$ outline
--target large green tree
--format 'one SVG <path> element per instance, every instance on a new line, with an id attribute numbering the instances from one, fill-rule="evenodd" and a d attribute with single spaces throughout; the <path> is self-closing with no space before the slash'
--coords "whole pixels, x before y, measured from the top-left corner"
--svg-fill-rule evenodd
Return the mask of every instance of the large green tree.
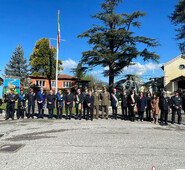
<path id="1" fill-rule="evenodd" d="M 89 29 L 77 37 L 83 37 L 88 38 L 88 42 L 92 49 L 93 50 L 86 51 L 82 53 L 82 63 L 89 65 L 90 67 L 94 67 L 99 65 L 109 68 L 104 71 L 104 76 L 109 76 L 109 86 L 112 86 L 114 82 L 114 77 L 118 75 L 122 72 L 123 68 L 131 64 L 133 60 L 137 58 L 138 56 L 142 57 L 144 61 L 152 60 L 157 62 L 160 57 L 153 52 L 149 51 L 147 47 L 155 47 L 160 44 L 154 39 L 136 35 L 133 31 L 133 27 L 140 28 L 141 24 L 142 23 L 137 20 L 141 17 L 145 16 L 145 13 L 139 12 L 141 11 L 136 11 L 131 14 L 122 13 L 118 15 L 115 10 L 122 1 L 123 0 L 104 0 L 101 6 L 102 11 L 92 16 L 94 18 L 98 19 L 103 24 L 99 25 L 93 25 L 93 28 Z M 143 49 L 138 49 L 137 46 L 140 42 L 141 43 L 147 46 Z"/>
<path id="2" fill-rule="evenodd" d="M 179 40 L 181 40 L 181 42 L 179 43 L 181 51 L 183 52 L 181 53 L 185 53 L 185 0 L 179 0 L 173 12 L 170 17 L 171 18 L 171 22 L 178 28 L 175 29 L 177 33 L 176 35 L 176 39 Z"/>
<path id="3" fill-rule="evenodd" d="M 27 79 L 29 75 L 29 70 L 27 62 L 27 60 L 24 56 L 24 52 L 23 48 L 20 44 L 15 48 L 15 52 L 14 50 L 13 54 L 10 59 L 8 64 L 6 65 L 5 70 L 5 76 L 16 76 L 20 77 L 21 84 L 23 84 L 23 86 L 27 86 L 30 85 L 26 82 L 28 82 Z"/>
<path id="4" fill-rule="evenodd" d="M 85 76 L 87 69 L 87 67 L 83 67 L 81 62 L 79 62 L 76 68 L 73 68 L 71 72 L 73 72 L 74 76 L 78 78 L 79 79 L 83 78 Z"/>
<path id="5" fill-rule="evenodd" d="M 56 48 L 52 47 L 52 45 L 50 49 L 49 43 L 49 39 L 45 38 L 43 38 L 38 41 L 37 41 L 33 50 L 33 52 L 30 56 L 30 60 L 31 70 L 32 75 L 39 76 L 41 75 L 46 76 L 46 77 L 49 81 L 50 89 L 52 89 L 51 84 L 51 80 L 54 79 L 55 79 L 56 71 L 56 58 L 55 60 L 56 54 Z M 59 60 L 59 65 L 58 69 L 59 71 L 63 69 L 62 66 L 62 62 L 63 61 Z"/>

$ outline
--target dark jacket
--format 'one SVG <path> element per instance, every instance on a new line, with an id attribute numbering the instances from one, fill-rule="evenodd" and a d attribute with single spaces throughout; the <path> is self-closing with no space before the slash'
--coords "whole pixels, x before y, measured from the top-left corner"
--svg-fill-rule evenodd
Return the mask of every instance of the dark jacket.
<path id="1" fill-rule="evenodd" d="M 145 97 L 141 97 L 143 98 L 138 97 L 137 102 L 138 112 L 144 112 L 145 110 L 146 105 L 147 106 L 146 98 Z"/>
<path id="2" fill-rule="evenodd" d="M 56 96 L 56 105 L 57 109 L 59 106 L 63 107 L 63 102 L 64 96 L 61 92 L 61 94 L 57 93 Z M 59 98 L 60 95 L 60 100 Z"/>
<path id="3" fill-rule="evenodd" d="M 169 109 L 171 106 L 171 101 L 169 97 L 161 97 L 159 100 L 159 108 L 162 110 L 169 110 Z"/>
<path id="4" fill-rule="evenodd" d="M 78 104 L 76 103 L 77 101 L 77 95 L 79 99 L 79 103 L 83 104 L 84 100 L 84 98 L 83 94 L 76 94 L 74 98 L 75 103 L 75 107 L 78 108 Z"/>
<path id="5" fill-rule="evenodd" d="M 151 97 L 147 96 L 146 99 L 147 109 L 151 109 L 151 101 L 152 97 L 150 96 Z"/>
<path id="6" fill-rule="evenodd" d="M 128 102 L 128 98 L 127 94 L 125 94 L 121 93 L 121 105 L 123 108 L 127 108 L 128 107 L 128 103 L 126 102 Z"/>
<path id="7" fill-rule="evenodd" d="M 26 94 L 24 93 L 20 93 L 20 96 L 18 93 L 17 96 L 18 102 L 18 106 L 22 106 L 22 103 L 25 108 L 26 106 Z M 22 98 L 20 97 L 21 94 Z"/>
<path id="8" fill-rule="evenodd" d="M 10 105 L 15 105 L 15 101 L 18 99 L 16 94 L 9 93 L 7 96 L 7 104 Z"/>
<path id="9" fill-rule="evenodd" d="M 131 95 L 129 95 L 129 103 L 130 107 L 134 107 L 130 105 L 133 104 L 135 104 L 136 106 L 137 102 L 137 95 L 134 95 L 134 98 L 135 102 L 132 101 Z"/>
<path id="10" fill-rule="evenodd" d="M 44 90 L 42 93 L 43 98 L 42 100 L 38 91 L 36 98 L 38 103 L 38 101 L 43 101 L 44 102 L 47 97 L 46 92 Z"/>
<path id="11" fill-rule="evenodd" d="M 28 101 L 28 105 L 30 106 L 31 105 L 35 105 L 36 95 L 33 91 L 33 93 L 29 92 L 26 97 L 26 98 Z"/>
<path id="12" fill-rule="evenodd" d="M 113 107 L 117 107 L 119 103 L 119 97 L 118 93 L 114 94 L 118 101 L 118 103 L 113 96 L 113 92 L 111 95 L 111 106 Z"/>
<path id="13" fill-rule="evenodd" d="M 71 92 L 70 94 L 66 94 L 64 98 L 65 102 L 65 106 L 68 107 L 73 107 L 73 102 L 74 96 Z M 70 102 L 70 104 L 69 105 L 66 103 Z"/>
<path id="14" fill-rule="evenodd" d="M 89 104 L 91 104 L 90 107 L 92 110 L 94 106 L 94 96 L 93 95 L 89 96 L 90 95 L 86 95 L 86 99 L 85 99 L 87 104 L 91 103 Z M 88 106 L 87 105 L 87 107 L 88 107 Z"/>
<path id="15" fill-rule="evenodd" d="M 87 106 L 86 100 L 85 100 L 87 95 L 89 94 L 84 92 L 81 94 L 83 94 L 84 102 L 83 100 L 83 105 L 86 106 Z"/>
<path id="16" fill-rule="evenodd" d="M 50 95 L 50 93 L 47 97 L 47 108 L 50 109 L 54 109 L 55 107 L 55 97 L 56 99 L 55 95 Z M 51 103 L 51 104 L 48 103 L 52 102 Z"/>
<path id="17" fill-rule="evenodd" d="M 171 99 L 172 108 L 176 109 L 175 106 L 179 106 L 177 107 L 182 108 L 182 100 L 180 96 L 176 97 L 177 96 L 173 96 Z"/>

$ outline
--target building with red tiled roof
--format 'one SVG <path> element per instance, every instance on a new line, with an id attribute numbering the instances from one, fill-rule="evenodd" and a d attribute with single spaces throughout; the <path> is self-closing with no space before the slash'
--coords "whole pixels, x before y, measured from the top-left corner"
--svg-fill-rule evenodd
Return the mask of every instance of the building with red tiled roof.
<path id="1" fill-rule="evenodd" d="M 85 80 L 80 80 L 76 77 L 64 74 L 60 74 L 58 77 L 58 89 L 60 89 L 64 90 L 69 88 L 74 90 L 75 89 L 79 87 L 83 89 L 83 88 L 88 87 L 88 83 L 91 81 Z M 43 87 L 46 91 L 50 90 L 49 84 L 49 80 L 44 76 L 38 76 L 30 75 L 30 78 L 31 86 L 38 87 Z M 52 91 L 53 90 L 55 90 L 56 82 L 56 80 L 51 80 Z"/>

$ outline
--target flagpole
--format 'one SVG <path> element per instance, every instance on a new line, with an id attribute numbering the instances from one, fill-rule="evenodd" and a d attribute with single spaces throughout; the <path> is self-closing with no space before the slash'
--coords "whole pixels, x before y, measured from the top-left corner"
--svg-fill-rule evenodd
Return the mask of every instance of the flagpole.
<path id="1" fill-rule="evenodd" d="M 59 53 L 58 46 L 58 37 L 57 40 L 57 49 L 56 62 L 56 87 L 55 91 L 57 94 L 58 84 L 58 51 Z"/>
<path id="2" fill-rule="evenodd" d="M 57 93 L 58 89 L 58 58 L 59 48 L 58 44 L 59 46 L 59 38 L 61 37 L 58 37 L 59 36 L 57 31 L 57 50 L 56 61 L 56 82 L 55 93 Z M 60 13 L 60 12 L 58 9 L 58 18 Z M 59 18 L 58 19 L 59 21 Z M 59 25 L 58 26 L 59 28 Z"/>

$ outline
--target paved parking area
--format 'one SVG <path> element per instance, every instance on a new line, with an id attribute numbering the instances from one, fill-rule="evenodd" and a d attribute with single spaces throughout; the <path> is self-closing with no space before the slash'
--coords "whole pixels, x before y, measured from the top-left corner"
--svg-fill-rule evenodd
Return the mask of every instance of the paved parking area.
<path id="1" fill-rule="evenodd" d="M 115 170 L 133 170 L 137 169 L 142 170 L 151 170 L 153 165 L 158 170 L 166 170 L 185 169 L 185 125 L 170 124 L 167 126 L 154 125 L 149 122 L 134 122 L 118 120 L 96 120 L 92 122 L 84 120 L 49 120 L 45 118 L 44 120 L 31 119 L 8 121 L 0 120 L 0 169 L 3 170 L 15 169 L 19 170 L 24 169 L 41 169 L 46 170 L 56 169 L 85 170 L 89 169 L 96 170 L 110 169 Z"/>

